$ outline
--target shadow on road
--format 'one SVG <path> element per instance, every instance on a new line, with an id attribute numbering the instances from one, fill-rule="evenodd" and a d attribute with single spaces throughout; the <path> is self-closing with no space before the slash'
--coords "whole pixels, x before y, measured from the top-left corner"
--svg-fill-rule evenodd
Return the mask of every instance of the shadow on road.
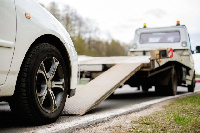
<path id="1" fill-rule="evenodd" d="M 149 92 L 146 92 L 139 91 L 131 93 L 119 94 L 113 94 L 107 99 L 122 99 L 120 100 L 127 99 L 131 99 L 129 100 L 134 99 L 139 99 L 137 98 L 141 99 L 144 99 L 149 97 L 150 98 L 156 99 L 157 98 L 168 97 L 166 96 L 169 96 L 164 93 L 158 93 L 158 94 L 153 91 Z M 188 92 L 183 91 L 179 91 L 178 93 L 177 91 L 177 95 L 180 95 Z"/>
<path id="2" fill-rule="evenodd" d="M 8 111 L 0 110 L 0 127 L 5 127 L 3 128 L 11 127 L 22 126 L 20 120 L 17 119 L 15 115 L 14 117 L 14 114 L 10 111 Z"/>
<path id="3" fill-rule="evenodd" d="M 149 92 L 147 93 L 140 91 L 135 91 L 133 92 L 123 93 L 119 93 L 115 94 L 110 97 L 100 105 L 96 108 L 87 113 L 86 115 L 89 114 L 93 114 L 101 112 L 119 108 L 123 108 L 123 106 L 125 106 L 137 104 L 148 101 L 165 97 L 167 96 L 157 95 L 156 95 L 154 91 Z M 6 103 L 0 103 L 0 133 L 2 129 L 4 131 L 11 128 L 23 128 L 34 127 L 28 124 L 23 122 L 13 114 L 9 108 L 9 105 Z M 178 92 L 178 96 L 180 94 L 187 93 L 183 91 L 184 92 Z M 74 116 L 69 116 L 72 117 Z"/>
<path id="4" fill-rule="evenodd" d="M 121 93 L 114 94 L 112 95 L 102 103 L 94 109 L 88 112 L 87 114 L 93 114 L 98 113 L 104 111 L 108 111 L 114 109 L 122 108 L 126 106 L 143 103 L 143 102 L 147 102 L 153 100 L 162 98 L 167 97 L 166 95 L 162 94 L 157 94 L 153 91 L 148 92 L 136 91 L 135 92 Z M 176 94 L 179 95 L 187 93 L 186 91 L 180 91 Z"/>
<path id="5" fill-rule="evenodd" d="M 28 123 L 23 122 L 19 117 L 18 117 L 12 113 L 8 104 L 9 103 L 2 102 L 4 103 L 0 103 L 0 133 L 2 129 L 10 128 L 25 127 L 33 127 Z"/>

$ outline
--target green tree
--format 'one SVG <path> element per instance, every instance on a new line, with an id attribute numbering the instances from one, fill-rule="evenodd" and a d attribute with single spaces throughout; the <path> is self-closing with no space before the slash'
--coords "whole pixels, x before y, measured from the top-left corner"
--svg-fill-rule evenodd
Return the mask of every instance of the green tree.
<path id="1" fill-rule="evenodd" d="M 74 44 L 76 50 L 79 55 L 87 55 L 88 51 L 87 47 L 86 46 L 85 42 L 81 36 L 76 36 L 78 37 L 73 37 L 72 40 Z"/>
<path id="2" fill-rule="evenodd" d="M 57 4 L 55 2 L 51 2 L 48 7 L 47 10 L 49 10 L 49 11 L 56 19 L 60 21 L 61 20 L 60 16 L 61 18 L 60 13 L 60 11 Z"/>
<path id="3" fill-rule="evenodd" d="M 76 11 L 66 4 L 61 12 L 58 6 L 55 2 L 53 2 L 49 4 L 48 9 L 51 13 L 53 15 L 62 23 L 67 30 L 70 35 L 75 46 L 76 50 L 79 55 L 98 56 L 122 56 L 126 55 L 125 52 L 125 47 L 122 46 L 119 41 L 117 41 L 113 39 L 110 43 L 107 41 L 102 41 L 102 40 L 98 38 L 99 32 L 99 30 L 94 21 L 87 19 L 82 18 Z M 61 14 L 62 11 L 62 16 Z"/>

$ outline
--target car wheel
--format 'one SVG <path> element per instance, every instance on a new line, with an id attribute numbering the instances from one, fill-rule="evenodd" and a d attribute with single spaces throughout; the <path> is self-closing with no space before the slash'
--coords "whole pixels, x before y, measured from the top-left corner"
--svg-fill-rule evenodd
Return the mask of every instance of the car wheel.
<path id="1" fill-rule="evenodd" d="M 195 80 L 195 73 L 192 80 L 192 84 L 190 85 L 188 85 L 188 92 L 194 92 L 195 88 L 196 81 Z"/>
<path id="2" fill-rule="evenodd" d="M 68 86 L 68 77 L 67 68 L 65 63 L 58 49 L 51 45 L 46 43 L 42 43 L 35 47 L 30 50 L 23 63 L 18 78 L 16 87 L 15 92 L 9 103 L 12 111 L 22 118 L 26 121 L 36 124 L 44 124 L 54 122 L 58 118 L 62 111 L 64 107 L 66 99 Z"/>

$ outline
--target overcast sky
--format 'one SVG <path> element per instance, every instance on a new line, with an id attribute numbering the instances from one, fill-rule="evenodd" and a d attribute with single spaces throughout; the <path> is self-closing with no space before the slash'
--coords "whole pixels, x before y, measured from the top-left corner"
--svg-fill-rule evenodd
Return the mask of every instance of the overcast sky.
<path id="1" fill-rule="evenodd" d="M 187 26 L 189 32 L 191 37 L 191 41 L 193 46 L 200 45 L 200 0 L 55 0 L 60 6 L 65 4 L 77 10 L 78 14 L 86 18 L 92 19 L 96 23 L 104 37 L 108 35 L 117 40 L 130 44 L 133 39 L 135 31 L 138 28 L 143 27 L 143 23 L 147 23 L 147 27 L 157 27 L 172 26 L 176 25 L 176 21 L 180 20 L 181 24 L 183 24 Z M 38 0 L 45 5 L 54 0 Z"/>

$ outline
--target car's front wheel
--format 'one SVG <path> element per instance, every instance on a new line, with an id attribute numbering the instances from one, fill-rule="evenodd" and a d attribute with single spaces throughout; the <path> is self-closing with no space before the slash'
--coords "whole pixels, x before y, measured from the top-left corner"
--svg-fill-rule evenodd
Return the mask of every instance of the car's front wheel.
<path id="1" fill-rule="evenodd" d="M 54 122 L 59 116 L 63 110 L 67 94 L 68 84 L 68 78 L 67 67 L 59 51 L 56 47 L 46 43 L 43 43 L 31 49 L 27 56 L 26 56 L 19 74 L 16 87 L 15 92 L 9 103 L 12 111 L 25 120 L 37 124 L 44 124 Z"/>

